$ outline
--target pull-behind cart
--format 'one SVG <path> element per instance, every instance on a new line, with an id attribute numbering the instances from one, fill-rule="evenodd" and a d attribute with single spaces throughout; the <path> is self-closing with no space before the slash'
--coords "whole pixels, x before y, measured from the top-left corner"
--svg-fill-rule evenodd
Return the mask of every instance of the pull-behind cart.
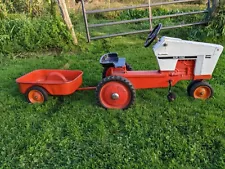
<path id="1" fill-rule="evenodd" d="M 127 109 L 133 104 L 136 96 L 135 90 L 138 89 L 163 88 L 169 88 L 168 100 L 171 101 L 175 99 L 175 94 L 171 91 L 171 87 L 181 80 L 192 80 L 187 89 L 188 95 L 197 99 L 201 99 L 205 100 L 213 96 L 213 88 L 206 82 L 204 80 L 210 79 L 220 56 L 223 50 L 223 46 L 219 45 L 199 42 L 187 41 L 181 39 L 168 37 L 163 37 L 152 47 L 159 65 L 159 70 L 139 71 L 133 71 L 130 65 L 126 63 L 126 58 L 119 58 L 116 53 L 109 53 L 102 56 L 100 62 L 104 68 L 102 75 L 102 79 L 96 87 L 91 87 L 79 88 L 82 83 L 82 76 L 83 72 L 79 70 L 37 70 L 29 73 L 17 79 L 16 81 L 19 85 L 20 92 L 26 95 L 28 102 L 35 103 L 42 103 L 47 100 L 48 94 L 53 95 L 68 95 L 73 93 L 78 90 L 96 90 L 96 95 L 97 103 L 101 106 L 107 109 Z M 145 47 L 148 47 L 156 38 L 162 26 L 159 23 L 149 35 L 145 43 Z"/>
<path id="2" fill-rule="evenodd" d="M 36 70 L 29 73 L 17 79 L 16 81 L 19 85 L 20 92 L 24 94 L 25 94 L 27 101 L 31 103 L 42 103 L 45 101 L 47 101 L 48 95 L 55 95 L 60 96 L 69 95 L 73 93 L 78 90 L 92 90 L 96 88 L 94 87 L 78 88 L 81 86 L 82 82 L 82 78 L 83 72 L 79 70 L 48 70 L 44 69 L 42 70 Z"/>

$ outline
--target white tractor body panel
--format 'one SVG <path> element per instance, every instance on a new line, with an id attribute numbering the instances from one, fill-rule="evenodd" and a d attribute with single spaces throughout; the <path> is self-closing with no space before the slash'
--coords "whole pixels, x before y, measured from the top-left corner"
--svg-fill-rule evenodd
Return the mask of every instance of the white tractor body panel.
<path id="1" fill-rule="evenodd" d="M 206 43 L 190 41 L 174 38 L 166 37 L 164 36 L 153 46 L 153 50 L 155 54 L 161 71 L 174 71 L 178 60 L 196 60 L 194 74 L 197 75 L 210 75 L 212 74 L 214 69 L 223 50 L 223 46 L 215 44 Z"/>

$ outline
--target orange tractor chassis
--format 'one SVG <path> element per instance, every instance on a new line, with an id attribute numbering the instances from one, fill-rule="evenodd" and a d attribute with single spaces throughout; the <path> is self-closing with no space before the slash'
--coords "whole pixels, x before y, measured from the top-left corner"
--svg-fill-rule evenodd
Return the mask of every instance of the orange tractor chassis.
<path id="1" fill-rule="evenodd" d="M 171 90 L 171 87 L 181 80 L 193 80 L 190 84 L 187 89 L 188 95 L 189 95 L 197 99 L 202 99 L 204 100 L 210 98 L 213 94 L 213 90 L 209 84 L 203 81 L 212 77 L 211 75 L 197 76 L 194 75 L 195 61 L 193 60 L 181 60 L 177 62 L 175 71 L 162 71 L 158 70 L 146 71 L 132 71 L 130 65 L 128 71 L 126 64 L 122 67 L 118 68 L 112 66 L 104 68 L 105 72 L 103 72 L 104 78 L 97 87 L 96 91 L 96 95 L 97 103 L 101 106 L 105 108 L 116 109 L 126 109 L 130 107 L 134 102 L 136 94 L 135 90 L 138 89 L 163 88 L 169 88 L 169 93 L 167 96 L 168 100 L 171 101 L 175 100 L 176 96 Z"/>
<path id="2" fill-rule="evenodd" d="M 196 76 L 193 74 L 195 65 L 195 61 L 193 59 L 192 61 L 182 60 L 183 61 L 178 61 L 175 72 L 167 71 L 161 71 L 157 70 L 147 71 L 128 71 L 127 72 L 126 67 L 120 68 L 111 67 L 108 69 L 107 76 L 119 76 L 123 77 L 127 79 L 131 82 L 135 89 L 141 89 L 158 88 L 162 88 L 169 87 L 169 86 L 171 82 L 171 86 L 177 85 L 176 84 L 176 83 L 182 80 L 199 80 L 199 81 L 207 79 L 211 79 L 212 75 Z"/>

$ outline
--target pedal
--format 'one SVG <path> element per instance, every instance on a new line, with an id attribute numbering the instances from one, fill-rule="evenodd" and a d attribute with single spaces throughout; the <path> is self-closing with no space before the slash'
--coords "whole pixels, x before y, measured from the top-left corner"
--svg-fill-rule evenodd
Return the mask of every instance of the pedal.
<path id="1" fill-rule="evenodd" d="M 169 102 L 171 102 L 175 100 L 176 98 L 176 94 L 172 92 L 171 88 L 172 90 L 172 82 L 173 81 L 169 80 L 169 86 L 167 98 Z"/>

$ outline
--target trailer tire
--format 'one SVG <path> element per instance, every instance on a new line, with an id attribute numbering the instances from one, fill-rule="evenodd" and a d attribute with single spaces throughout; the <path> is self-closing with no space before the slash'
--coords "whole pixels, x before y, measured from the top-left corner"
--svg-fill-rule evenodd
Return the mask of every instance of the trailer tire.
<path id="1" fill-rule="evenodd" d="M 110 69 L 115 68 L 111 66 L 108 67 L 104 67 L 102 74 L 102 79 L 103 79 L 108 76 L 109 76 Z M 126 67 L 127 72 L 128 71 L 132 71 L 134 69 L 131 67 L 132 66 L 127 63 L 125 63 Z"/>
<path id="2" fill-rule="evenodd" d="M 38 103 L 40 104 L 43 103 L 48 100 L 48 95 L 47 91 L 43 88 L 38 86 L 34 86 L 30 87 L 26 92 L 25 95 L 26 99 L 28 102 L 33 104 Z"/>
<path id="3" fill-rule="evenodd" d="M 205 100 L 211 98 L 213 96 L 214 92 L 212 88 L 209 83 L 203 81 L 199 81 L 201 82 L 194 83 L 190 89 L 190 96 L 191 96 L 196 99 L 200 99 Z"/>
<path id="4" fill-rule="evenodd" d="M 106 109 L 120 109 L 124 110 L 127 109 L 133 105 L 136 97 L 136 93 L 134 88 L 131 82 L 127 79 L 123 77 L 119 76 L 108 76 L 101 81 L 96 88 L 96 96 L 97 104 L 102 107 Z"/>

